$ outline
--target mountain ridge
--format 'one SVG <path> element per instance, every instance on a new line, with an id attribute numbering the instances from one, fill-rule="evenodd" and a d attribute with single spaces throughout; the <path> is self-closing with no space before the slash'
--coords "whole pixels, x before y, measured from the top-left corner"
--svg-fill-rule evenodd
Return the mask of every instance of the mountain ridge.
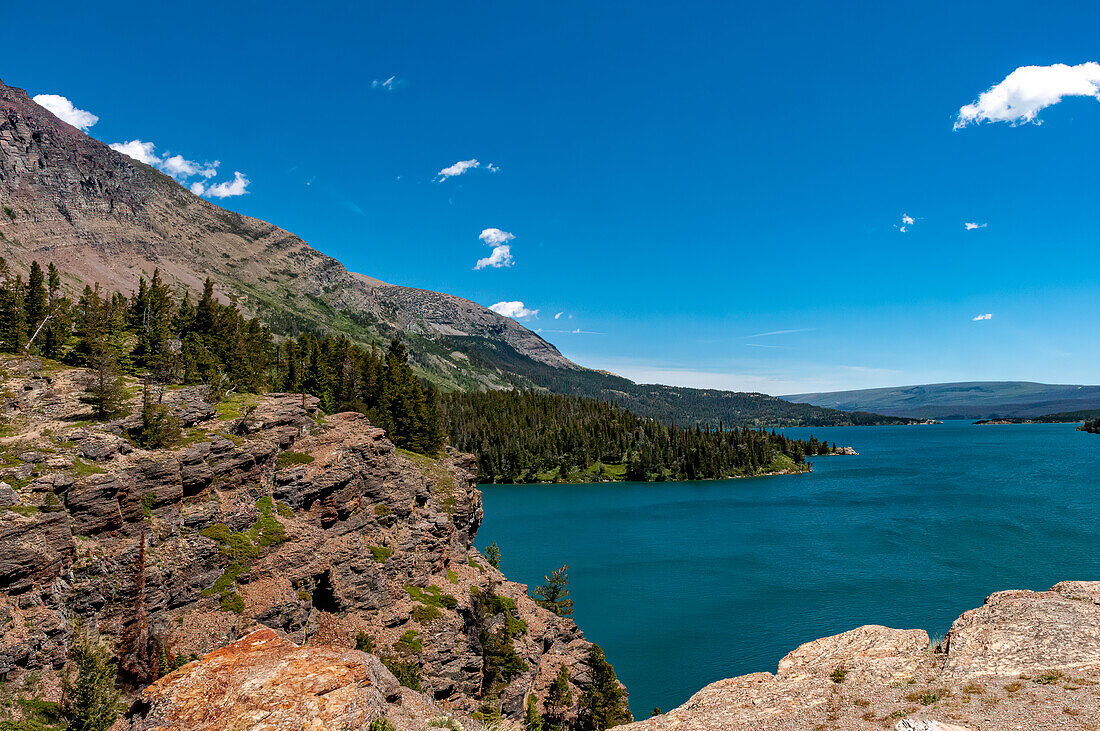
<path id="1" fill-rule="evenodd" d="M 947 419 L 952 418 L 975 419 L 1031 417 L 1100 407 L 1100 386 L 1068 384 L 1048 384 L 1026 381 L 967 381 L 855 390 L 796 394 L 779 397 L 794 402 L 844 410 L 871 410 L 882 414 L 923 418 Z"/>

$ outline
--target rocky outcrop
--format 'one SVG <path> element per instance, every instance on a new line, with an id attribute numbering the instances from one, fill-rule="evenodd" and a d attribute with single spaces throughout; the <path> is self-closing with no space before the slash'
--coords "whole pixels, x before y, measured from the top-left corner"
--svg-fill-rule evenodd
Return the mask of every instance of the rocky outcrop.
<path id="1" fill-rule="evenodd" d="M 781 731 L 896 728 L 900 731 L 974 731 L 990 729 L 1093 729 L 1100 714 L 1100 582 L 1062 582 L 1046 592 L 1006 591 L 991 595 L 983 606 L 964 613 L 953 624 L 945 640 L 933 649 L 924 631 L 868 626 L 804 644 L 781 660 L 776 673 L 756 673 L 713 683 L 667 714 L 620 728 L 638 731 L 710 731 L 754 729 Z"/>
<path id="2" fill-rule="evenodd" d="M 329 731 L 359 731 L 380 717 L 388 720 L 400 731 L 422 731 L 432 719 L 444 717 L 442 711 L 422 695 L 402 687 L 376 656 L 361 652 L 328 647 L 299 647 L 269 629 L 260 629 L 179 669 L 142 690 L 124 722 L 129 731 L 184 729 L 191 731 L 221 731 L 228 728 L 253 728 L 271 731 L 314 729 Z"/>
<path id="3" fill-rule="evenodd" d="M 29 379 L 39 379 L 51 405 L 48 414 L 30 403 L 0 403 L 21 436 L 0 438 L 0 480 L 9 480 L 8 505 L 0 507 L 0 620 L 0 676 L 11 679 L 30 671 L 54 672 L 63 665 L 71 619 L 80 616 L 93 623 L 123 660 L 143 653 L 134 636 L 153 636 L 161 663 L 194 655 L 223 662 L 224 654 L 209 655 L 263 626 L 277 633 L 279 653 L 324 649 L 362 660 L 374 687 L 390 676 L 372 676 L 381 657 L 445 712 L 520 715 L 528 694 L 544 694 L 562 664 L 568 667 L 576 700 L 591 676 L 585 664 L 589 646 L 574 623 L 536 606 L 522 585 L 511 583 L 472 547 L 483 513 L 469 455 L 422 456 L 397 450 L 382 432 L 357 412 L 320 416 L 314 398 L 288 394 L 237 397 L 214 412 L 196 403 L 198 390 L 180 389 L 164 396 L 173 413 L 199 415 L 176 448 L 150 451 L 130 443 L 118 423 L 86 424 L 87 407 L 79 402 L 79 370 L 13 375 L 4 386 L 17 395 Z M 177 687 L 134 718 L 147 718 L 182 692 Z M 349 679 L 355 708 L 375 708 Z M 357 647 L 372 652 L 373 661 L 348 654 Z M 274 694 L 285 680 L 271 667 Z M 138 674 L 128 679 L 137 688 L 151 679 Z"/>

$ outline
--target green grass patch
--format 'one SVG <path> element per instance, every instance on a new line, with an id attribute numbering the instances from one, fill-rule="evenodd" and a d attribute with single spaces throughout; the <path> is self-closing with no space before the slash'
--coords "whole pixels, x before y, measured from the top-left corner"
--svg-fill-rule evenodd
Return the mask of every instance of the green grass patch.
<path id="1" fill-rule="evenodd" d="M 259 403 L 260 397 L 254 394 L 233 393 L 214 406 L 219 420 L 230 420 L 242 417 L 250 408 L 254 408 Z"/>
<path id="2" fill-rule="evenodd" d="M 370 546 L 369 549 L 375 562 L 380 563 L 384 563 L 389 557 L 393 555 L 394 550 L 389 548 L 377 546 Z"/>
<path id="3" fill-rule="evenodd" d="M 4 506 L 4 509 L 14 512 L 22 516 L 27 517 L 33 516 L 39 512 L 39 508 L 35 506 L 27 506 L 19 505 L 17 506 Z"/>
<path id="4" fill-rule="evenodd" d="M 447 581 L 452 584 L 457 584 L 458 580 L 457 573 L 451 569 L 447 569 L 446 574 Z"/>
<path id="5" fill-rule="evenodd" d="M 417 601 L 423 604 L 440 608 L 454 609 L 457 605 L 457 599 L 453 596 L 449 594 L 443 594 L 440 588 L 435 585 L 431 585 L 426 588 L 422 588 L 407 584 L 404 588 L 412 600 Z"/>
<path id="6" fill-rule="evenodd" d="M 79 459 L 74 459 L 70 471 L 76 477 L 84 477 L 96 474 L 101 474 L 106 473 L 104 469 L 96 464 Z"/>
<path id="7" fill-rule="evenodd" d="M 422 639 L 417 631 L 409 629 L 393 644 L 394 650 L 402 654 L 420 654 L 423 650 L 423 646 Z"/>
<path id="8" fill-rule="evenodd" d="M 314 461 L 314 457 L 310 454 L 291 451 L 286 451 L 279 454 L 276 463 L 276 468 L 280 470 L 293 466 L 309 464 Z"/>

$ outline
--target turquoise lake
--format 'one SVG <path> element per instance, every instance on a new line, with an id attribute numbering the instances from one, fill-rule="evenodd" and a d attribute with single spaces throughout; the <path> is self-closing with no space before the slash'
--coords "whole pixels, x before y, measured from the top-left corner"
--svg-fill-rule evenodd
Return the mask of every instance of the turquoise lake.
<path id="1" fill-rule="evenodd" d="M 812 434 L 858 450 L 861 456 L 818 457 L 811 474 L 691 483 L 609 483 L 589 485 L 483 486 L 485 518 L 477 539 L 479 549 L 496 540 L 503 554 L 501 567 L 511 579 L 536 586 L 552 568 L 569 563 L 576 620 L 588 639 L 601 645 L 629 691 L 635 718 L 647 718 L 654 705 L 669 711 L 711 681 L 755 671 L 774 671 L 780 658 L 801 643 L 868 623 L 923 630 L 941 636 L 960 612 L 979 605 L 990 592 L 1012 588 L 1046 589 L 1062 579 L 1100 579 L 1100 436 L 1075 431 L 1074 425 L 973 426 L 969 421 L 930 426 L 787 429 L 791 436 Z"/>

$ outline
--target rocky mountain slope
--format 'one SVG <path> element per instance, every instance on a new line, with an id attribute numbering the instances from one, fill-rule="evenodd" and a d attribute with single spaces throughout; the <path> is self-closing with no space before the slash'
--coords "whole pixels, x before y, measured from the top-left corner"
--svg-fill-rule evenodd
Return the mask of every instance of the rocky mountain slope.
<path id="1" fill-rule="evenodd" d="M 192 193 L 161 172 L 117 152 L 63 122 L 33 102 L 23 90 L 0 84 L 0 255 L 25 269 L 32 259 L 54 262 L 67 276 L 66 284 L 73 290 L 98 283 L 109 290 L 133 291 L 140 277 L 158 268 L 168 281 L 197 293 L 207 276 L 215 279 L 221 297 L 237 299 L 248 314 L 259 316 L 280 335 L 309 330 L 342 333 L 361 343 L 380 342 L 400 334 L 416 368 L 445 389 L 463 390 L 537 386 L 554 392 L 613 400 L 641 415 L 677 421 L 774 426 L 904 422 L 790 403 L 765 395 L 635 384 L 618 376 L 576 366 L 546 341 L 517 322 L 460 297 L 390 284 L 346 270 L 339 262 L 315 250 L 298 237 L 271 224 L 223 209 Z"/>
<path id="2" fill-rule="evenodd" d="M 78 398 L 84 371 L 10 357 L 2 365 L 4 430 L 0 450 L 0 676 L 12 682 L 39 672 L 48 691 L 55 683 L 75 617 L 83 617 L 107 637 L 135 686 L 144 685 L 157 663 L 210 653 L 267 627 L 265 657 L 285 669 L 290 660 L 322 689 L 294 703 L 321 704 L 334 714 L 396 714 L 409 722 L 401 728 L 423 728 L 429 713 L 520 715 L 528 694 L 544 695 L 561 666 L 567 667 L 576 701 L 589 681 L 588 644 L 574 623 L 540 608 L 472 547 L 483 514 L 469 456 L 455 453 L 436 459 L 399 451 L 358 413 L 318 416 L 313 398 L 284 394 L 236 397 L 213 408 L 190 387 L 168 391 L 163 398 L 185 428 L 183 443 L 172 449 L 144 450 L 122 435 L 133 417 L 101 425 L 87 421 L 91 412 Z M 157 727 L 152 721 L 185 691 L 153 691 L 133 710 L 134 728 Z M 182 669 L 175 674 L 208 684 L 211 677 L 242 677 L 230 664 L 220 670 Z M 270 669 L 261 673 L 275 697 L 289 680 Z M 413 689 L 402 692 L 379 656 Z M 337 708 L 340 697 L 359 710 Z"/>
<path id="3" fill-rule="evenodd" d="M 899 630 L 869 625 L 804 644 L 781 660 L 775 674 L 763 672 L 715 682 L 695 694 L 687 703 L 664 715 L 621 727 L 635 731 L 727 731 L 764 728 L 770 731 L 849 730 L 894 728 L 900 731 L 972 731 L 1000 729 L 1095 729 L 1100 718 L 1100 582 L 1061 582 L 1047 592 L 1005 591 L 990 595 L 983 606 L 963 613 L 953 624 L 945 639 L 933 648 L 924 630 Z"/>
<path id="4" fill-rule="evenodd" d="M 0 202 L 12 213 L 0 217 L 0 255 L 25 264 L 35 257 L 52 261 L 82 284 L 97 282 L 110 290 L 132 291 L 140 278 L 158 268 L 171 280 L 197 292 L 207 276 L 214 278 L 224 296 L 238 296 L 247 310 L 288 331 L 307 326 L 343 331 L 366 341 L 402 333 L 417 340 L 421 364 L 447 386 L 464 387 L 500 385 L 505 381 L 489 367 L 477 367 L 442 344 L 432 347 L 437 336 L 471 338 L 505 346 L 527 359 L 562 370 L 576 367 L 547 342 L 518 323 L 467 300 L 441 293 L 392 285 L 347 271 L 339 262 L 312 249 L 299 238 L 269 223 L 227 211 L 193 194 L 162 173 L 113 150 L 63 122 L 32 101 L 23 90 L 0 84 Z"/>
<path id="5" fill-rule="evenodd" d="M 1042 384 L 1030 382 L 961 382 L 823 393 L 800 394 L 781 397 L 790 401 L 850 411 L 863 410 L 884 414 L 939 419 L 953 419 L 1027 418 L 1061 412 L 1100 408 L 1100 386 Z"/>

